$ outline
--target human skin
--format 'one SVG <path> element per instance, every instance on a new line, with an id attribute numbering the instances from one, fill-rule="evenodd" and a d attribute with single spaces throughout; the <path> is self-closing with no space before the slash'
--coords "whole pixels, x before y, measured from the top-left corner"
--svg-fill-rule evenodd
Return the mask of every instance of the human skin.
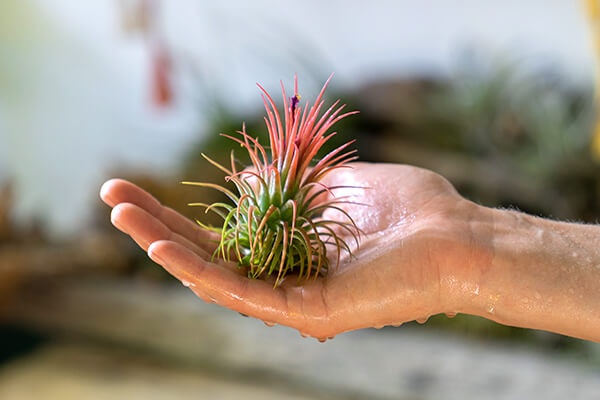
<path id="1" fill-rule="evenodd" d="M 343 206 L 361 230 L 360 245 L 351 255 L 343 254 L 340 263 L 324 277 L 299 284 L 291 277 L 276 287 L 269 281 L 249 279 L 235 264 L 211 258 L 217 243 L 214 234 L 160 203 L 149 194 L 130 182 L 117 179 L 106 182 L 101 189 L 101 197 L 113 210 L 110 218 L 116 227 L 129 235 L 158 263 L 202 299 L 262 320 L 269 324 L 281 324 L 295 328 L 303 335 L 325 340 L 343 332 L 362 328 L 401 324 L 408 321 L 423 320 L 432 315 L 464 313 L 481 316 L 503 324 L 545 330 L 600 342 L 600 226 L 551 221 L 512 211 L 483 207 L 461 197 L 447 180 L 431 171 L 406 165 L 356 163 L 331 172 L 324 183 L 331 186 L 353 186 L 335 191 L 330 195 L 349 196 L 350 203 Z M 345 218 L 332 212 L 327 218 Z"/>

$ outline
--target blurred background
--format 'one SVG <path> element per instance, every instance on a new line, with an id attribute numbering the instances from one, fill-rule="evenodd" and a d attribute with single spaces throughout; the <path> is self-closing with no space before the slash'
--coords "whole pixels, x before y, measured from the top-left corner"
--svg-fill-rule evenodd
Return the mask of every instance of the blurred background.
<path id="1" fill-rule="evenodd" d="M 535 215 L 594 223 L 600 216 L 600 135 L 595 139 L 594 73 L 598 10 L 597 1 L 531 0 L 428 2 L 405 0 L 283 2 L 270 0 L 212 2 L 197 0 L 3 0 L 0 4 L 0 399 L 169 398 L 191 395 L 202 398 L 382 399 L 487 398 L 591 398 L 600 391 L 600 346 L 544 332 L 505 327 L 475 317 L 434 317 L 424 324 L 348 333 L 322 345 L 283 327 L 267 328 L 261 323 L 202 302 L 150 262 L 132 242 L 110 226 L 109 211 L 98 199 L 99 186 L 111 176 L 129 178 L 192 219 L 199 212 L 186 206 L 188 202 L 217 195 L 179 185 L 180 180 L 220 181 L 223 177 L 199 156 L 202 151 L 217 159 L 228 156 L 231 145 L 217 134 L 236 131 L 245 120 L 249 132 L 261 134 L 263 109 L 256 82 L 277 95 L 280 80 L 291 86 L 294 72 L 299 74 L 301 95 L 312 99 L 330 73 L 335 73 L 328 96 L 361 111 L 338 126 L 345 140 L 356 137 L 361 160 L 408 163 L 429 168 L 449 178 L 464 196 L 485 205 L 517 208 Z"/>

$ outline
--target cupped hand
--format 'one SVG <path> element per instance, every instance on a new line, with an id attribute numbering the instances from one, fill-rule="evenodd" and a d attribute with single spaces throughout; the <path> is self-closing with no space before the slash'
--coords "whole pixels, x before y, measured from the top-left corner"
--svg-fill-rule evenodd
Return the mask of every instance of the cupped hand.
<path id="1" fill-rule="evenodd" d="M 111 219 L 115 226 L 132 237 L 153 259 L 205 301 L 212 302 L 264 321 L 268 324 L 281 324 L 295 328 L 303 335 L 324 339 L 349 330 L 399 324 L 443 312 L 452 313 L 463 308 L 466 294 L 487 257 L 486 251 L 477 251 L 481 238 L 474 238 L 473 227 L 479 207 L 460 196 L 444 178 L 430 171 L 406 165 L 355 163 L 351 167 L 334 170 L 326 178 L 326 185 L 349 187 L 333 191 L 333 196 L 347 196 L 350 201 L 344 207 L 361 230 L 360 245 L 351 255 L 343 255 L 338 267 L 323 278 L 312 279 L 300 285 L 292 279 L 288 279 L 275 289 L 272 282 L 250 279 L 232 263 L 211 259 L 216 245 L 216 236 L 180 214 L 162 205 L 147 192 L 127 181 L 115 179 L 104 183 L 101 192 L 102 199 L 113 208 Z M 327 218 L 345 218 L 332 212 Z"/>

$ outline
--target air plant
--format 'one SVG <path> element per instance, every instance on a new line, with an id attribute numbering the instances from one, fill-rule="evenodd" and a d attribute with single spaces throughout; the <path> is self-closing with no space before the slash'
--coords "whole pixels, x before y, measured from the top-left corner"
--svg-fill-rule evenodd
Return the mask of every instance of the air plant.
<path id="1" fill-rule="evenodd" d="M 289 274 L 295 274 L 299 282 L 325 275 L 339 263 L 342 252 L 352 253 L 350 247 L 344 237 L 353 239 L 358 246 L 359 230 L 352 218 L 342 207 L 349 199 L 342 197 L 336 198 L 332 192 L 339 187 L 329 187 L 321 181 L 329 173 L 340 168 L 349 168 L 348 163 L 356 159 L 356 149 L 349 149 L 354 141 L 347 142 L 323 155 L 319 155 L 320 149 L 338 133 L 329 131 L 336 122 L 358 111 L 343 112 L 345 107 L 338 100 L 325 110 L 323 97 L 331 77 L 326 82 L 312 105 L 301 106 L 297 80 L 294 76 L 294 96 L 288 97 L 281 82 L 284 112 L 282 118 L 270 94 L 258 84 L 266 111 L 265 121 L 270 145 L 264 146 L 247 132 L 245 126 L 235 135 L 221 134 L 239 144 L 248 154 L 252 165 L 242 169 L 238 168 L 232 150 L 230 169 L 202 154 L 205 159 L 226 174 L 225 181 L 233 184 L 235 191 L 213 183 L 187 182 L 183 184 L 213 188 L 225 194 L 232 203 L 218 202 L 213 204 L 189 203 L 216 213 L 223 219 L 222 227 L 210 227 L 198 221 L 201 226 L 218 233 L 220 240 L 213 256 L 229 261 L 236 261 L 240 267 L 247 268 L 249 278 L 275 277 L 275 287 Z M 328 209 L 338 211 L 338 219 L 324 219 L 323 212 Z"/>

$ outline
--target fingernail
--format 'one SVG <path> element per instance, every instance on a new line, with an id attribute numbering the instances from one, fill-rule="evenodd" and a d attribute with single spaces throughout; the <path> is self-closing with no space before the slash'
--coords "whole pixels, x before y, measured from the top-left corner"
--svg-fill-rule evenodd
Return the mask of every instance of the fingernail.
<path id="1" fill-rule="evenodd" d="M 158 264 L 163 265 L 164 265 L 164 262 L 162 258 L 160 258 L 153 250 L 151 245 L 148 249 L 148 255 L 152 261 L 153 261 Z"/>
<path id="2" fill-rule="evenodd" d="M 116 206 L 111 212 L 110 218 L 111 222 L 113 225 L 114 226 L 120 230 L 123 231 L 123 230 L 119 223 L 118 222 L 118 217 L 121 210 L 119 206 Z"/>
<path id="3" fill-rule="evenodd" d="M 100 194 L 100 197 L 106 204 L 110 204 L 109 205 L 113 203 L 111 196 L 108 195 L 108 191 L 109 181 L 107 181 L 101 186 L 99 196 Z"/>

